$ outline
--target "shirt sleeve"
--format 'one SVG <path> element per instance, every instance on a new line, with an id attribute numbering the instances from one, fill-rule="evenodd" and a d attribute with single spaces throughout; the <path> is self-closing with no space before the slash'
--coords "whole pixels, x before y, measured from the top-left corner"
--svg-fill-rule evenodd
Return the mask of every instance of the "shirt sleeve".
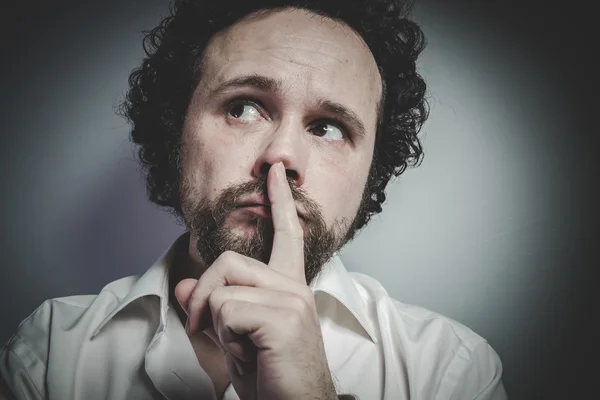
<path id="1" fill-rule="evenodd" d="M 35 383 L 30 371 L 29 371 L 24 362 L 14 350 L 9 346 L 19 340 L 14 336 L 3 349 L 0 355 L 0 400 L 33 400 L 44 399 L 40 391 Z M 31 365 L 35 369 L 40 366 Z"/>
<path id="2" fill-rule="evenodd" d="M 507 400 L 507 394 L 504 388 L 501 380 L 502 372 L 502 365 L 499 357 L 487 342 L 483 342 L 468 352 L 467 350 L 457 352 L 448 367 L 435 398 L 437 400 Z"/>

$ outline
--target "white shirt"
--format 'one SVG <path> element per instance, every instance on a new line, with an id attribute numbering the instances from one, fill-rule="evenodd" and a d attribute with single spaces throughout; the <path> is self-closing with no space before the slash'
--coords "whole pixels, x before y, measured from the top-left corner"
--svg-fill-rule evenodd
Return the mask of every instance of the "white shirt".
<path id="1" fill-rule="evenodd" d="M 0 356 L 0 399 L 42 399 L 57 400 L 216 399 L 212 382 L 200 365 L 176 311 L 169 305 L 168 270 L 174 256 L 174 249 L 184 235 L 163 254 L 144 275 L 123 278 L 110 283 L 97 295 L 72 296 L 48 300 L 23 321 L 4 347 Z M 312 283 L 328 361 L 338 393 L 352 393 L 362 400 L 434 399 L 438 400 L 507 399 L 501 380 L 502 367 L 499 357 L 483 338 L 457 322 L 425 309 L 404 304 L 390 298 L 380 283 L 364 274 L 347 272 L 337 254 L 323 269 Z M 223 395 L 225 400 L 240 399 L 230 384 Z"/>

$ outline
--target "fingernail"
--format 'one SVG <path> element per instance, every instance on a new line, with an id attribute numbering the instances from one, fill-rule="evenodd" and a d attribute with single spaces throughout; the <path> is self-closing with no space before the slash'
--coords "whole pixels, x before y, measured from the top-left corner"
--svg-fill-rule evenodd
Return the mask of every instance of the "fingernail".
<path id="1" fill-rule="evenodd" d="M 278 162 L 276 167 L 277 169 L 277 171 L 276 171 L 280 177 L 283 176 L 285 176 L 285 168 L 283 162 Z"/>
<path id="2" fill-rule="evenodd" d="M 240 375 L 244 375 L 244 372 L 242 367 L 238 360 L 235 359 L 233 360 L 237 370 Z"/>

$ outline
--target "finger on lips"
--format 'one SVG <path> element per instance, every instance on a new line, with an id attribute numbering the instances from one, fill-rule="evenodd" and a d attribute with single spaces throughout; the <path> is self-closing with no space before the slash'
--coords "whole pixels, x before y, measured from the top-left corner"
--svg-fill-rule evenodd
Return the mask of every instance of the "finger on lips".
<path id="1" fill-rule="evenodd" d="M 243 296 L 238 300 L 244 300 L 263 305 L 268 300 L 262 299 L 256 294 L 249 294 L 255 288 L 267 288 L 302 293 L 306 286 L 304 267 L 303 231 L 297 214 L 294 200 L 286 176 L 285 168 L 282 163 L 276 163 L 270 168 L 267 181 L 268 192 L 274 229 L 274 240 L 268 268 L 261 262 L 231 251 L 224 252 L 202 275 L 199 280 L 191 279 L 182 280 L 175 288 L 176 297 L 188 316 L 187 328 L 189 333 L 208 328 L 215 321 L 212 315 L 215 311 L 209 303 L 209 297 L 215 292 L 221 306 L 226 296 Z M 227 287 L 239 287 L 240 291 L 223 289 Z"/>
<path id="2" fill-rule="evenodd" d="M 304 259 L 304 251 L 303 230 L 298 217 L 295 204 L 290 187 L 287 181 L 285 168 L 283 163 L 279 162 L 270 167 L 267 182 L 268 190 L 268 194 L 271 206 L 271 212 L 274 230 L 274 237 L 271 255 L 269 263 L 269 267 L 279 271 L 295 279 L 305 282 Z"/>

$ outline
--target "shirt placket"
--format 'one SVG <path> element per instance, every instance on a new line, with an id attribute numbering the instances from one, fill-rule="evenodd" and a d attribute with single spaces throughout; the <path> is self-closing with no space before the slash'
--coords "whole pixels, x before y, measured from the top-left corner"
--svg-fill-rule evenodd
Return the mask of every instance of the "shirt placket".
<path id="1" fill-rule="evenodd" d="M 168 400 L 197 399 L 217 400 L 211 379 L 201 367 L 196 357 L 190 342 L 174 310 L 170 309 L 165 312 L 165 324 L 159 331 L 151 343 L 146 353 L 145 362 L 145 369 L 157 390 Z"/>

